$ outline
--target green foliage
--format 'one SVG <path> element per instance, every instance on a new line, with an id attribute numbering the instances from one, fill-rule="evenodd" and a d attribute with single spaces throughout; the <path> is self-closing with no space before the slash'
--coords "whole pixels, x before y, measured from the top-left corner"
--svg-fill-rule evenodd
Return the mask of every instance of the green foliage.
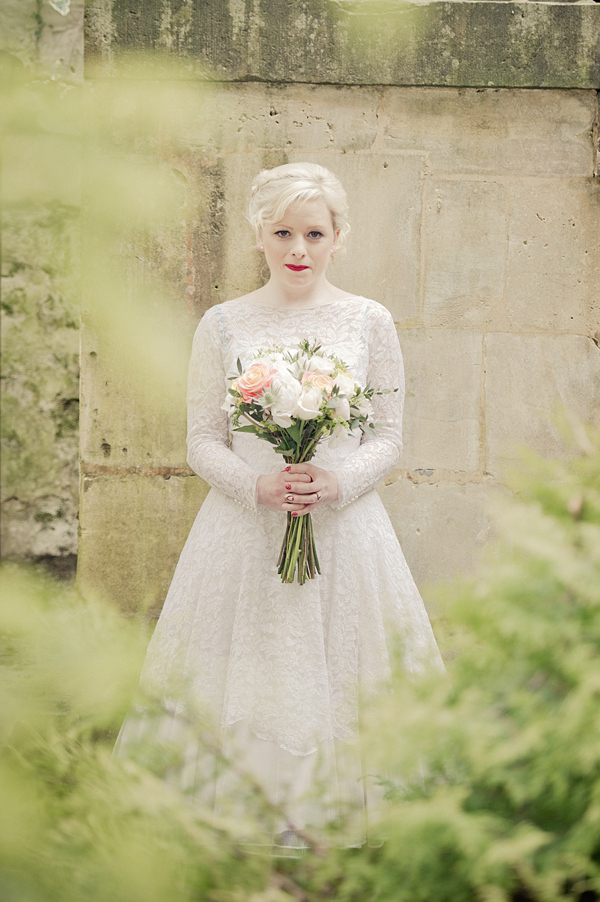
<path id="1" fill-rule="evenodd" d="M 206 108 L 210 86 L 157 80 L 142 60 L 132 61 L 130 78 L 71 85 L 23 70 L 6 53 L 0 60 L 0 152 L 2 176 L 2 438 L 3 552 L 10 556 L 65 555 L 76 551 L 76 519 L 79 483 L 77 452 L 79 350 L 79 322 L 82 310 L 87 321 L 81 358 L 84 369 L 102 366 L 106 385 L 118 384 L 122 406 L 155 416 L 165 433 L 181 434 L 191 325 L 185 307 L 185 266 L 181 266 L 181 248 L 185 246 L 185 174 L 190 110 L 201 120 L 194 134 L 208 137 L 213 121 Z M 131 432 L 126 421 L 124 429 L 116 413 L 95 415 L 100 403 L 92 397 L 84 411 L 87 439 L 96 455 L 108 431 L 113 446 L 129 447 Z"/>
<path id="2" fill-rule="evenodd" d="M 384 695 L 366 711 L 365 743 L 388 789 L 373 836 L 382 842 L 349 851 L 314 840 L 314 851 L 294 861 L 254 857 L 236 842 L 230 825 L 168 786 L 138 763 L 111 759 L 110 748 L 137 681 L 145 640 L 139 626 L 94 603 L 66 595 L 14 569 L 6 572 L 0 612 L 0 710 L 0 897 L 8 902 L 31 900 L 194 900 L 280 902 L 285 899 L 399 902 L 547 902 L 600 899 L 600 452 L 592 448 L 564 462 L 528 459 L 513 480 L 514 496 L 497 504 L 498 539 L 471 582 L 446 587 L 444 600 L 449 664 L 447 675 L 409 684 L 398 665 L 392 693 Z"/>
<path id="3" fill-rule="evenodd" d="M 264 859 L 240 856 L 224 825 L 131 760 L 124 763 L 111 757 L 116 729 L 123 719 L 139 675 L 146 640 L 137 623 L 129 622 L 107 607 L 81 599 L 22 571 L 7 568 L 3 571 L 0 625 L 0 898 L 5 902 L 94 902 L 98 900 L 154 902 L 175 898 L 227 900 L 234 889 L 250 892 L 266 883 Z"/>
<path id="4" fill-rule="evenodd" d="M 498 539 L 474 580 L 447 588 L 446 609 L 451 654 L 445 681 L 409 687 L 398 669 L 395 695 L 369 711 L 369 739 L 383 772 L 394 775 L 387 783 L 391 806 L 384 819 L 387 839 L 380 850 L 364 850 L 347 866 L 339 862 L 337 899 L 430 900 L 592 900 L 600 897 L 600 666 L 600 452 L 587 440 L 586 451 L 567 461 L 545 461 L 528 454 L 512 480 L 515 495 L 497 504 Z"/>

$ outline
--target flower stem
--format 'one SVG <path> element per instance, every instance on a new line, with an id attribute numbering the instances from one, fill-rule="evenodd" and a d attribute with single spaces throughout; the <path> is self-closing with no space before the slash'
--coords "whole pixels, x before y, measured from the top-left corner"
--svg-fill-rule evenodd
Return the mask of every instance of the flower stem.
<path id="1" fill-rule="evenodd" d="M 303 585 L 307 579 L 311 579 L 321 572 L 315 544 L 313 524 L 310 513 L 295 518 L 288 511 L 286 521 L 286 528 L 277 563 L 278 572 L 281 576 L 282 582 L 287 583 L 293 583 L 296 577 L 299 584 Z M 302 463 L 311 459 L 321 435 L 322 429 L 315 434 L 311 436 L 304 449 L 298 447 L 293 457 L 285 457 L 286 463 Z"/>

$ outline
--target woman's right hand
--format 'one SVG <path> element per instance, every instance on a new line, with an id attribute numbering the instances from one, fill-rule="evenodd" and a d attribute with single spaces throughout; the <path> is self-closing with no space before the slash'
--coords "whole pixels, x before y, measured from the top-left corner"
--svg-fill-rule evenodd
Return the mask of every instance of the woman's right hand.
<path id="1" fill-rule="evenodd" d="M 306 484 L 312 481 L 310 475 L 303 473 L 291 473 L 284 470 L 278 473 L 261 475 L 258 479 L 257 494 L 257 502 L 279 511 L 292 512 L 301 512 L 314 505 L 314 501 L 309 494 L 307 501 L 313 501 L 313 505 L 306 503 L 290 502 L 286 500 L 287 496 L 296 493 L 307 493 Z"/>

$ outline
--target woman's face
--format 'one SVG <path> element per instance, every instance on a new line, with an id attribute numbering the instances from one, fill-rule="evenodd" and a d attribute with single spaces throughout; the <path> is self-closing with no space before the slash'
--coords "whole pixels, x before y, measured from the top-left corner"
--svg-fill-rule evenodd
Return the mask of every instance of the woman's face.
<path id="1" fill-rule="evenodd" d="M 339 233 L 334 231 L 331 213 L 323 199 L 319 198 L 288 207 L 281 222 L 263 224 L 260 240 L 271 273 L 271 277 L 287 286 L 300 288 L 312 286 L 323 277 Z"/>

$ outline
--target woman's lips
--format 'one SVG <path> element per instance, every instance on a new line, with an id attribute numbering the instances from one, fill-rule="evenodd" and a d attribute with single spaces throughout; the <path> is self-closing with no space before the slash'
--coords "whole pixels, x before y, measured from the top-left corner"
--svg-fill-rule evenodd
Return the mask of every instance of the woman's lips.
<path id="1" fill-rule="evenodd" d="M 301 265 L 285 264 L 287 268 L 291 270 L 296 272 L 305 270 L 309 268 L 309 267 L 305 265 Z"/>

